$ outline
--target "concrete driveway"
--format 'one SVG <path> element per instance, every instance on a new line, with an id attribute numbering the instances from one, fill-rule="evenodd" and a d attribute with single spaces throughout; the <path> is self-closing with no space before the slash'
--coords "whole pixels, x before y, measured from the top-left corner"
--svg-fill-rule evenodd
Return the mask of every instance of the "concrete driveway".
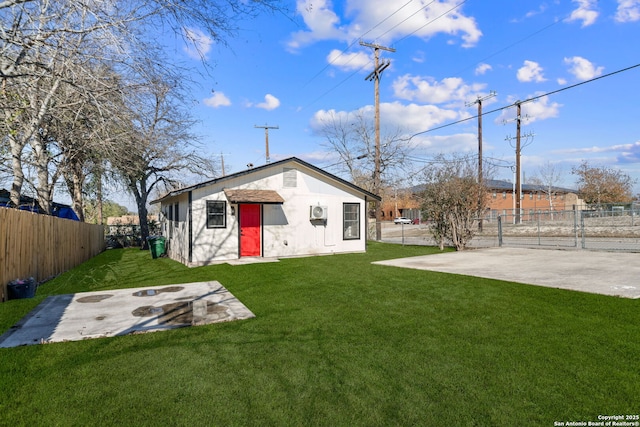
<path id="1" fill-rule="evenodd" d="M 185 284 L 92 292 L 52 296 L 48 297 L 18 323 L 0 337 L 0 347 L 11 347 L 35 344 L 78 340 L 159 331 L 181 327 L 201 325 L 234 320 L 251 318 L 255 315 L 217 281 Z"/>
<path id="2" fill-rule="evenodd" d="M 376 262 L 373 264 L 434 271 L 481 277 L 584 292 L 636 299 L 640 298 L 640 254 L 578 250 L 556 250 L 502 247 L 472 250 L 406 258 Z"/>

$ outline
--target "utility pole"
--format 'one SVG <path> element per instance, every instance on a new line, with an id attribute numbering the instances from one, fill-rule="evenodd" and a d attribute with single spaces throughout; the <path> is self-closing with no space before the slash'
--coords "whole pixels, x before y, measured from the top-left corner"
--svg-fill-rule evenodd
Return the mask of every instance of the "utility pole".
<path id="1" fill-rule="evenodd" d="M 490 91 L 489 95 L 482 97 L 478 96 L 474 102 L 468 103 L 465 105 L 471 106 L 477 103 L 478 107 L 478 179 L 479 188 L 483 188 L 483 172 L 482 143 L 482 102 L 496 96 L 496 91 Z M 483 228 L 482 218 L 483 212 L 481 212 L 482 202 L 482 198 L 486 196 L 480 192 L 478 203 L 478 212 L 479 216 L 478 225 L 478 230 L 481 232 Z"/>
<path id="2" fill-rule="evenodd" d="M 516 101 L 517 111 L 517 115 L 516 146 L 516 178 L 515 182 L 516 188 L 516 216 L 515 218 L 516 224 L 520 224 L 521 200 L 521 161 L 520 163 L 521 155 L 521 103 Z"/>
<path id="3" fill-rule="evenodd" d="M 224 176 L 226 175 L 225 171 L 224 158 L 222 151 L 221 153 L 221 166 L 222 176 Z"/>
<path id="4" fill-rule="evenodd" d="M 269 148 L 269 129 L 279 129 L 279 127 L 277 126 L 269 126 L 265 124 L 266 125 L 262 126 L 254 125 L 254 128 L 263 128 L 265 131 L 265 136 L 266 156 L 266 163 L 268 164 L 270 163 Z"/>
<path id="5" fill-rule="evenodd" d="M 374 182 L 373 189 L 374 194 L 379 195 L 381 183 L 380 170 L 380 121 L 379 98 L 379 82 L 382 72 L 390 66 L 390 59 L 380 63 L 379 58 L 380 54 L 380 50 L 395 52 L 396 50 L 392 48 L 386 47 L 380 45 L 367 43 L 360 41 L 360 45 L 374 49 L 374 70 L 364 79 L 368 81 L 374 80 L 375 114 L 375 147 L 374 174 L 373 178 Z M 376 232 L 376 240 L 381 240 L 381 203 L 374 200 L 375 208 Z"/>
<path id="6" fill-rule="evenodd" d="M 517 126 L 516 131 L 516 137 L 515 156 L 516 156 L 514 192 L 515 192 L 515 211 L 514 224 L 520 224 L 521 220 L 521 207 L 522 189 L 521 174 L 522 176 L 521 167 L 521 123 L 522 119 L 521 110 L 521 101 L 517 101 L 513 104 L 517 107 L 516 118 L 516 122 Z M 523 136 L 528 139 L 533 137 L 534 133 L 529 133 Z M 512 138 L 508 136 L 506 139 L 511 140 Z"/>

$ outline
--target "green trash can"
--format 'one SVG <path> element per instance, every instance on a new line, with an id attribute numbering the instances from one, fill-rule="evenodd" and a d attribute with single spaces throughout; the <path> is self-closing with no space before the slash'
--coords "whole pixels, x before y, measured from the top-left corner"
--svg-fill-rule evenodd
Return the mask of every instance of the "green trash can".
<path id="1" fill-rule="evenodd" d="M 165 238 L 162 236 L 151 236 L 148 238 L 149 246 L 152 256 L 152 258 L 155 259 L 165 254 Z"/>

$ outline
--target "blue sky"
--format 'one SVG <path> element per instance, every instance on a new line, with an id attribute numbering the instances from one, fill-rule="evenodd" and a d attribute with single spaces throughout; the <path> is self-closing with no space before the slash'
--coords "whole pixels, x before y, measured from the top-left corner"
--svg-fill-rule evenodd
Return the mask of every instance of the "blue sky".
<path id="1" fill-rule="evenodd" d="M 227 46 L 218 46 L 200 34 L 197 28 L 187 29 L 208 61 L 215 65 L 207 78 L 195 77 L 201 84 L 192 91 L 198 103 L 192 112 L 201 122 L 197 129 L 208 152 L 224 156 L 226 173 L 241 171 L 249 164 L 265 164 L 265 130 L 253 126 L 279 126 L 269 132 L 269 149 L 272 162 L 293 155 L 321 167 L 336 163 L 335 153 L 329 152 L 317 130 L 329 115 L 370 114 L 374 100 L 373 83 L 364 79 L 373 69 L 373 50 L 359 45 L 360 40 L 394 48 L 395 52 L 382 52 L 382 58 L 391 60 L 391 66 L 384 72 L 380 85 L 382 129 L 400 129 L 404 136 L 411 137 L 412 157 L 419 167 L 439 152 L 477 153 L 477 119 L 454 125 L 446 125 L 476 115 L 478 106 L 466 106 L 494 90 L 498 95 L 482 103 L 485 112 L 593 79 L 640 63 L 640 0 L 551 0 L 547 1 L 415 0 L 301 0 L 289 3 L 289 13 L 266 14 L 240 22 L 241 29 Z M 562 171 L 561 186 L 576 187 L 570 168 L 585 159 L 595 166 L 614 167 L 640 180 L 640 66 L 523 104 L 522 133 L 534 135 L 523 139 L 522 168 L 526 178 L 537 174 L 540 167 L 550 161 Z M 495 178 L 513 180 L 514 149 L 508 138 L 516 135 L 515 107 L 483 116 L 483 156 L 496 165 Z M 198 71 L 203 64 L 192 46 L 182 45 L 174 51 Z"/>

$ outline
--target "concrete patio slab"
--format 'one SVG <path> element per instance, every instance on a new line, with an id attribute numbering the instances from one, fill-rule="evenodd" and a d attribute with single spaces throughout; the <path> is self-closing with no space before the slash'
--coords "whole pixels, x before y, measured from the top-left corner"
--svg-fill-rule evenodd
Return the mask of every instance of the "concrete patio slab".
<path id="1" fill-rule="evenodd" d="M 606 295 L 636 299 L 640 298 L 640 254 L 632 253 L 579 250 L 556 250 L 504 247 L 471 250 L 374 262 L 374 264 L 426 270 L 503 280 L 508 281 Z"/>
<path id="2" fill-rule="evenodd" d="M 251 318 L 255 315 L 217 281 L 184 284 L 91 292 L 53 296 L 48 297 L 18 323 L 0 337 L 0 347 L 9 347 L 45 343 L 83 340 L 85 339 L 159 331 L 176 328 Z"/>

